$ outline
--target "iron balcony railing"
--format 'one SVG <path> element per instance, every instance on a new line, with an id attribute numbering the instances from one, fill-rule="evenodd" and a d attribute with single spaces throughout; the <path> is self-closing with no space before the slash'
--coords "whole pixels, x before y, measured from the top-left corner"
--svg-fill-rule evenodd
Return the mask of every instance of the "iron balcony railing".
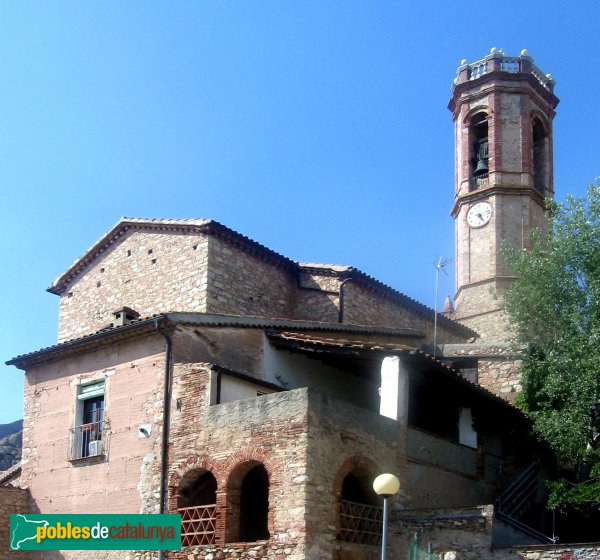
<path id="1" fill-rule="evenodd" d="M 182 508 L 176 509 L 181 516 L 181 542 L 182 546 L 206 545 L 215 543 L 216 519 L 216 504 Z"/>
<path id="2" fill-rule="evenodd" d="M 379 546 L 381 542 L 383 517 L 383 508 L 376 506 L 353 502 L 346 500 L 341 500 L 340 509 L 340 540 L 347 542 Z"/>
<path id="3" fill-rule="evenodd" d="M 70 429 L 69 460 L 75 460 L 89 457 L 104 456 L 106 451 L 106 426 L 104 421 L 99 421 L 76 426 Z"/>

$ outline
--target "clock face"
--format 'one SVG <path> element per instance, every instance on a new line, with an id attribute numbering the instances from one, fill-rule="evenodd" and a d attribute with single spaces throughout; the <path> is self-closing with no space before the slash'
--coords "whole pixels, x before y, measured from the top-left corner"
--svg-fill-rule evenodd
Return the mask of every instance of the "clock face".
<path id="1" fill-rule="evenodd" d="M 485 202 L 479 202 L 470 208 L 467 214 L 467 222 L 469 226 L 474 227 L 479 227 L 483 226 L 488 223 L 492 213 L 492 209 L 489 203 Z"/>

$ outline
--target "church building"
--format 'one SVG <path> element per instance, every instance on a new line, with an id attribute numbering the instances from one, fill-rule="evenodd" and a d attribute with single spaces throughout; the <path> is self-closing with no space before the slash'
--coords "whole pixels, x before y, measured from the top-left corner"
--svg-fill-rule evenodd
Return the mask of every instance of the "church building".
<path id="1" fill-rule="evenodd" d="M 391 505 L 389 560 L 412 560 L 428 547 L 431 560 L 470 558 L 504 560 L 530 558 L 528 549 L 510 547 L 553 542 L 542 530 L 529 529 L 527 523 L 540 520 L 539 471 L 527 421 L 509 400 L 518 388 L 518 358 L 508 346 L 508 327 L 500 309 L 500 296 L 512 278 L 499 255 L 504 241 L 525 248 L 530 230 L 544 224 L 544 197 L 552 195 L 552 120 L 557 102 L 551 77 L 543 74 L 524 50 L 517 58 L 495 50 L 479 62 L 461 64 L 450 101 L 456 140 L 456 189 L 452 210 L 456 231 L 457 290 L 454 304 L 440 314 L 354 267 L 295 262 L 213 220 L 123 218 L 104 234 L 47 289 L 60 298 L 57 345 L 12 358 L 9 363 L 25 371 L 25 415 L 20 485 L 27 490 L 30 513 L 180 513 L 182 521 L 181 551 L 47 551 L 43 559 L 216 560 L 227 559 L 354 560 L 379 558 L 383 508 L 371 485 L 378 473 L 395 473 L 401 488 Z M 527 488 L 515 488 L 517 473 Z"/>

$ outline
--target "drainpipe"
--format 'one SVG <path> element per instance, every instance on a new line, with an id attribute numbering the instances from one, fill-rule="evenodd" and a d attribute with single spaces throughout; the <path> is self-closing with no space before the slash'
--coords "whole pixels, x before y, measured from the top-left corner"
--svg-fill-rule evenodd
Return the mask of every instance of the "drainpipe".
<path id="1" fill-rule="evenodd" d="M 168 448 L 170 423 L 171 395 L 173 376 L 172 339 L 168 333 L 161 327 L 159 317 L 155 321 L 155 330 L 165 338 L 165 358 L 164 381 L 163 406 L 163 423 L 161 453 L 160 484 L 159 495 L 160 493 L 160 502 L 159 513 L 163 514 L 167 512 L 167 486 L 168 464 Z M 158 560 L 162 560 L 165 558 L 163 549 L 158 551 Z"/>
<path id="2" fill-rule="evenodd" d="M 346 284 L 354 278 L 349 277 L 342 281 L 339 287 L 339 306 L 338 323 L 343 323 L 345 307 L 345 295 L 344 288 Z"/>

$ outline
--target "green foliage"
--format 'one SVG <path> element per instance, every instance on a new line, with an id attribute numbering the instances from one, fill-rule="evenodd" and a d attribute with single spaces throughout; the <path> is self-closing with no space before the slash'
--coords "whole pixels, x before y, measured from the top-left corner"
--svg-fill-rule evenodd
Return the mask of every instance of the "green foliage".
<path id="1" fill-rule="evenodd" d="M 545 232 L 536 231 L 531 250 L 506 249 L 505 255 L 517 278 L 504 296 L 504 306 L 514 328 L 515 342 L 525 346 L 522 374 L 523 391 L 517 402 L 532 420 L 536 435 L 550 445 L 558 457 L 564 476 L 551 484 L 550 505 L 555 508 L 577 505 L 600 508 L 600 456 L 594 449 L 598 443 L 594 438 L 598 431 L 590 412 L 592 405 L 600 399 L 600 183 L 589 186 L 587 199 L 570 197 L 561 205 L 548 200 L 549 229 Z"/>

